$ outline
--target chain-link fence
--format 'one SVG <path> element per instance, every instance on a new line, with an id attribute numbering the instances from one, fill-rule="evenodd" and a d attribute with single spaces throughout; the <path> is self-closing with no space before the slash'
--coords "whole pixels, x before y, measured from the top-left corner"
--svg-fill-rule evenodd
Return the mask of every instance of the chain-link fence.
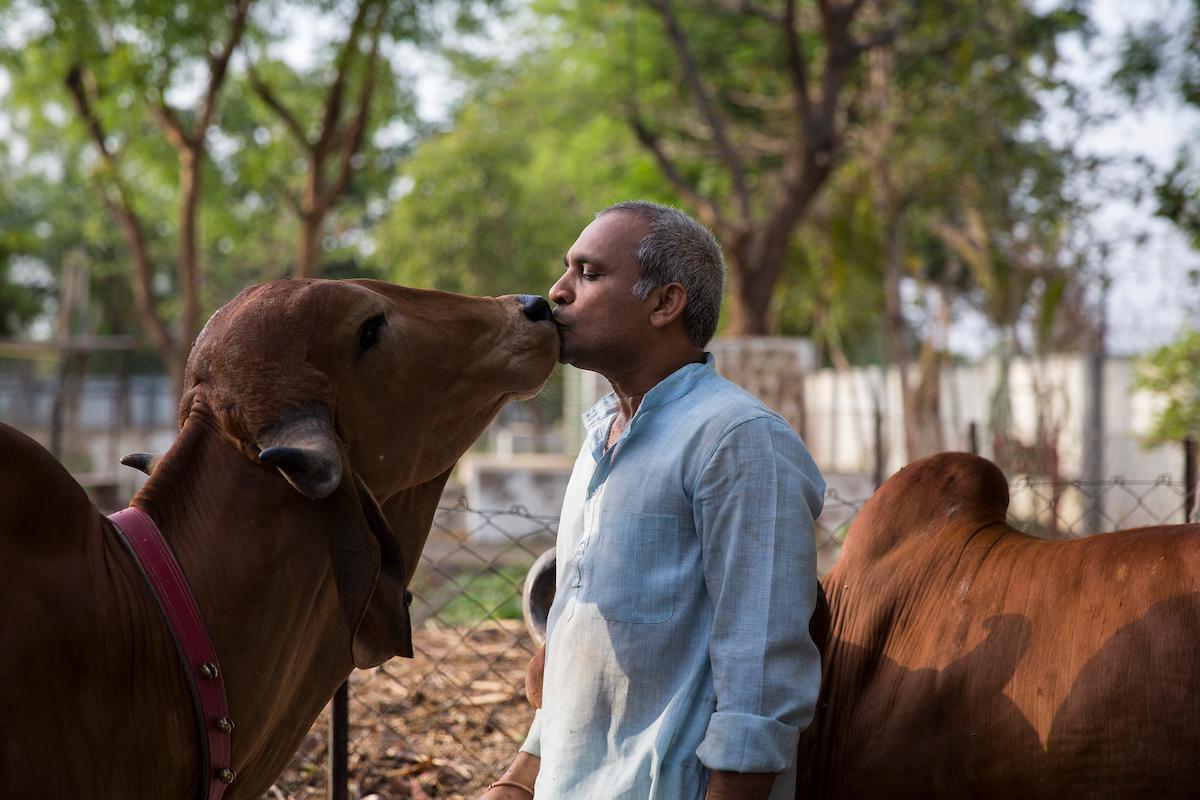
<path id="1" fill-rule="evenodd" d="M 521 591 L 526 572 L 538 555 L 553 546 L 558 519 L 532 515 L 519 508 L 502 511 L 477 511 L 461 504 L 440 509 L 413 584 L 414 660 L 393 659 L 375 670 L 356 671 L 350 680 L 345 798 L 475 798 L 510 763 L 533 717 L 524 692 L 524 670 L 536 649 L 521 619 Z M 1010 522 L 1033 535 L 1066 538 L 1139 526 L 1184 522 L 1194 502 L 1194 488 L 1165 475 L 1155 480 L 1116 479 L 1102 483 L 1019 480 L 1011 485 Z M 324 714 L 309 734 L 287 771 L 266 796 L 278 799 L 325 798 L 330 793 L 328 720 Z M 821 572 L 830 569 L 863 499 L 846 499 L 830 491 L 817 528 L 818 565 Z"/>

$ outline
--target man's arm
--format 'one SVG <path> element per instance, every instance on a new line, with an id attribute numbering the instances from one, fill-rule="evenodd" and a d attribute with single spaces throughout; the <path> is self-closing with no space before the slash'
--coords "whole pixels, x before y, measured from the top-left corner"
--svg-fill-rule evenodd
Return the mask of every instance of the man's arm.
<path id="1" fill-rule="evenodd" d="M 528 800 L 532 793 L 540 767 L 540 749 L 541 727 L 540 719 L 535 712 L 535 717 L 521 749 L 513 763 L 478 800 Z M 541 705 L 545 650 L 544 645 L 528 664 L 526 675 L 526 690 L 529 701 L 535 709 L 540 709 Z"/>
<path id="2" fill-rule="evenodd" d="M 508 785 L 494 786 L 486 791 L 478 800 L 529 800 L 540 768 L 540 758 L 523 751 L 517 755 L 513 763 L 501 776 L 497 781 L 520 786 Z"/>
<path id="3" fill-rule="evenodd" d="M 812 523 L 823 502 L 824 482 L 799 438 L 782 421 L 770 416 L 744 422 L 726 433 L 702 469 L 694 494 L 696 526 L 703 544 L 704 580 L 715 610 L 709 652 L 717 704 L 696 756 L 712 771 L 709 797 L 766 797 L 776 776 L 794 763 L 800 731 L 810 723 L 820 686 L 820 656 L 807 630 L 816 602 L 815 546 Z"/>

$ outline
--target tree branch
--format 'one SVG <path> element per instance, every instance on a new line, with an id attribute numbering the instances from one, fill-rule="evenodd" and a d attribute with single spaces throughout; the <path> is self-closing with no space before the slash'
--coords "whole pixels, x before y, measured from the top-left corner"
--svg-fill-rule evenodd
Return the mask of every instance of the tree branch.
<path id="1" fill-rule="evenodd" d="M 852 47 L 857 55 L 879 48 L 891 46 L 897 40 L 901 25 L 897 24 L 877 31 L 865 39 L 852 39 Z"/>
<path id="2" fill-rule="evenodd" d="M 232 4 L 233 17 L 228 35 L 220 52 L 209 59 L 210 72 L 208 85 L 197 118 L 192 140 L 199 146 L 203 141 L 216 106 L 217 98 L 225 76 L 229 61 L 241 40 L 245 30 L 250 6 L 253 0 L 235 0 Z"/>
<path id="3" fill-rule="evenodd" d="M 853 20 L 852 13 L 859 8 L 860 3 L 855 2 L 843 7 L 833 7 L 824 0 L 820 1 L 821 8 L 830 10 L 821 14 L 825 41 L 825 56 L 822 75 L 821 96 L 817 113 L 810 118 L 806 146 L 809 157 L 831 161 L 836 140 L 837 118 L 837 107 L 849 68 L 857 56 L 850 35 L 849 28 Z"/>
<path id="4" fill-rule="evenodd" d="M 713 0 L 712 5 L 718 9 L 731 13 L 756 17 L 773 24 L 780 24 L 781 16 L 760 5 L 752 0 Z"/>
<path id="5" fill-rule="evenodd" d="M 349 70 L 349 63 L 352 57 L 357 51 L 357 43 L 365 23 L 367 12 L 375 0 L 360 0 L 357 10 L 346 39 L 338 56 L 335 77 L 328 90 L 320 133 L 313 150 L 321 162 L 330 151 L 333 140 L 339 129 L 344 92 Z"/>
<path id="6" fill-rule="evenodd" d="M 346 141 L 342 147 L 338 176 L 321 198 L 323 207 L 327 208 L 346 190 L 352 173 L 352 160 L 354 155 L 361 151 L 365 135 L 376 77 L 379 58 L 378 50 L 386 11 L 381 10 L 375 22 L 372 32 L 371 48 L 367 56 L 366 66 L 357 101 L 357 112 L 348 127 L 348 134 L 344 137 Z"/>
<path id="7" fill-rule="evenodd" d="M 75 104 L 77 111 L 101 157 L 112 173 L 112 195 L 101 185 L 101 193 L 105 205 L 121 226 L 133 261 L 135 298 L 141 317 L 146 323 L 156 348 L 165 359 L 174 347 L 173 338 L 159 315 L 157 302 L 152 289 L 153 273 L 140 221 L 120 180 L 116 155 L 107 145 L 107 138 L 93 104 L 94 85 L 88 86 L 90 75 L 86 75 L 82 66 L 75 64 L 70 68 L 65 82 Z"/>
<path id="8" fill-rule="evenodd" d="M 265 105 L 272 110 L 300 145 L 310 151 L 312 147 L 302 126 L 297 119 L 260 77 L 251 62 L 247 70 L 252 88 Z"/>
<path id="9" fill-rule="evenodd" d="M 864 0 L 850 0 L 844 8 L 843 10 L 848 19 L 855 17 L 862 7 Z"/>
<path id="10" fill-rule="evenodd" d="M 69 70 L 65 82 L 76 106 L 77 111 L 88 130 L 90 137 L 100 153 L 104 161 L 111 166 L 115 166 L 115 155 L 108 147 L 107 138 L 99 119 L 94 112 L 92 107 L 91 96 L 94 92 L 94 83 L 89 92 L 89 87 L 85 85 L 91 77 L 89 72 L 86 77 L 82 66 L 74 63 Z"/>
<path id="11" fill-rule="evenodd" d="M 736 197 L 742 222 L 748 223 L 752 216 L 750 196 L 747 187 L 745 169 L 740 157 L 729 139 L 724 121 L 711 101 L 701 79 L 698 68 L 689 50 L 686 37 L 670 7 L 670 0 L 651 0 L 651 5 L 663 19 L 665 29 L 677 56 L 696 105 L 710 127 L 722 160 L 730 174 L 733 190 Z"/>
<path id="12" fill-rule="evenodd" d="M 653 156 L 663 174 L 688 204 L 697 209 L 698 215 L 704 223 L 714 230 L 731 230 L 731 227 L 721 214 L 714 202 L 709 198 L 700 194 L 683 176 L 665 153 L 657 136 L 647 129 L 635 115 L 630 121 L 637 139 Z"/>
<path id="13" fill-rule="evenodd" d="M 807 61 L 799 49 L 798 34 L 795 25 L 795 0 L 786 0 L 784 14 L 779 23 L 784 37 L 790 76 L 792 84 L 793 109 L 799 129 L 803 132 L 806 129 L 811 109 L 811 99 Z"/>
<path id="14" fill-rule="evenodd" d="M 158 102 L 148 104 L 151 114 L 173 148 L 178 152 L 189 151 L 195 149 L 195 141 L 187 135 L 176 113 L 165 100 L 160 90 Z"/>

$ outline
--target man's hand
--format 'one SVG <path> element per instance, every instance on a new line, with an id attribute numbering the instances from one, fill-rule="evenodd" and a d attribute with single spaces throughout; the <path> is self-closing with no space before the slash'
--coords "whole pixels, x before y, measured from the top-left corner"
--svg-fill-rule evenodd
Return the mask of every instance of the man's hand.
<path id="1" fill-rule="evenodd" d="M 712 771 L 705 800 L 767 800 L 776 777 L 776 773 L 741 773 L 721 771 Z"/>
<path id="2" fill-rule="evenodd" d="M 510 781 L 532 789 L 536 781 L 540 765 L 540 759 L 524 752 L 520 752 L 512 764 L 498 780 L 503 781 Z M 517 786 L 504 785 L 488 789 L 485 793 L 480 796 L 479 800 L 530 800 L 532 794 Z"/>
<path id="3" fill-rule="evenodd" d="M 535 709 L 540 709 L 542 705 L 542 700 L 546 651 L 544 644 L 536 655 L 532 657 L 527 667 L 525 678 L 526 695 L 529 702 Z"/>

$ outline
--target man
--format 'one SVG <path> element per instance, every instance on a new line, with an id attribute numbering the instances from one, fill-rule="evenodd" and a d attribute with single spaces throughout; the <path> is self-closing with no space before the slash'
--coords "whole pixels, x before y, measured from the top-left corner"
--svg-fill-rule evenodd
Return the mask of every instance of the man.
<path id="1" fill-rule="evenodd" d="M 703 350 L 716 329 L 724 278 L 722 251 L 710 232 L 684 213 L 647 202 L 626 202 L 601 211 L 564 257 L 565 271 L 550 291 L 562 339 L 561 361 L 603 374 L 615 390 L 584 415 L 588 433 L 566 491 L 557 546 L 557 591 L 549 618 L 542 706 L 515 762 L 483 797 L 585 800 L 617 798 L 674 800 L 792 798 L 799 732 L 810 722 L 819 689 L 819 655 L 807 632 L 816 599 L 814 521 L 823 504 L 824 482 L 800 439 L 778 415 L 716 373 L 712 356 Z"/>

